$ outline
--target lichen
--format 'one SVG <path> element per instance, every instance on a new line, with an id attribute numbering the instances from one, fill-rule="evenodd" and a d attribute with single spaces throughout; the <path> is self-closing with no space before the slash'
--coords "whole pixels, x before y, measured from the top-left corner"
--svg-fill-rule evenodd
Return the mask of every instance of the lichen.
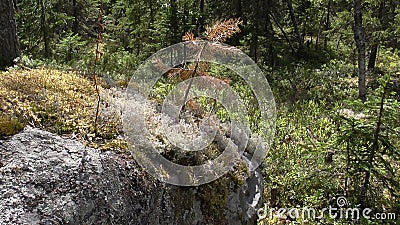
<path id="1" fill-rule="evenodd" d="M 96 125 L 94 122 L 95 112 L 97 101 L 93 81 L 74 72 L 65 72 L 57 70 L 47 69 L 35 69 L 29 70 L 15 69 L 11 69 L 0 73 L 0 112 L 13 118 L 18 118 L 19 124 L 12 120 L 11 123 L 2 124 L 2 131 L 7 134 L 14 134 L 13 128 L 19 128 L 21 124 L 29 125 L 35 127 L 39 127 L 48 131 L 59 134 L 75 136 L 91 147 L 114 148 L 118 145 L 123 146 L 122 143 L 116 145 L 112 140 L 116 140 L 122 132 L 122 125 L 119 118 L 114 111 L 109 110 L 109 100 L 105 101 L 101 101 L 100 108 L 101 112 Z M 103 99 L 107 90 L 102 87 L 100 91 Z M 110 142 L 114 144 L 105 144 Z"/>

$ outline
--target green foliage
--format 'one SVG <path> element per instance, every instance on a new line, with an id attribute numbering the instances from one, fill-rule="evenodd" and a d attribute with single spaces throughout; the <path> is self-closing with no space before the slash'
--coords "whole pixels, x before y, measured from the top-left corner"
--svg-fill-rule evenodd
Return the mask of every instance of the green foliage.
<path id="1" fill-rule="evenodd" d="M 95 20 L 97 11 L 96 9 L 97 1 L 88 1 L 76 0 L 76 5 L 74 6 L 71 1 L 61 1 L 49 0 L 31 1 L 23 0 L 18 2 L 16 13 L 19 36 L 22 52 L 35 58 L 41 58 L 43 61 L 50 60 L 48 61 L 57 60 L 53 65 L 76 62 L 80 60 L 88 48 L 88 40 L 96 35 L 92 27 L 95 25 Z"/>
<path id="2" fill-rule="evenodd" d="M 388 48 L 383 47 L 382 49 L 381 47 L 381 52 L 380 57 L 377 63 L 377 68 L 387 73 L 390 73 L 394 75 L 392 76 L 397 76 L 397 80 L 398 80 L 400 68 L 400 52 L 398 49 Z"/>
<path id="3" fill-rule="evenodd" d="M 84 47 L 87 46 L 87 41 L 83 41 L 81 36 L 77 34 L 73 34 L 72 32 L 67 32 L 63 34 L 61 34 L 61 38 L 62 37 L 56 45 L 55 51 L 58 59 L 61 61 L 67 62 L 75 61 L 82 57 L 81 55 L 86 53 Z"/>
<path id="4" fill-rule="evenodd" d="M 278 116 L 275 142 L 267 158 L 266 163 L 265 174 L 268 187 L 266 190 L 278 189 L 281 194 L 277 203 L 282 207 L 287 206 L 323 204 L 325 203 L 319 201 L 315 202 L 311 201 L 311 198 L 316 197 L 326 203 L 327 199 L 335 193 L 338 184 L 335 181 L 335 172 L 336 168 L 329 165 L 325 165 L 324 161 L 326 153 L 337 148 L 335 137 L 335 125 L 333 119 L 329 116 L 330 112 L 322 109 L 321 105 L 313 101 L 299 103 L 296 108 L 288 108 L 282 105 L 278 110 L 279 114 Z M 266 193 L 269 198 L 271 193 Z"/>
<path id="5" fill-rule="evenodd" d="M 400 179 L 396 162 L 400 161 L 400 143 L 398 138 L 400 134 L 400 103 L 392 97 L 394 93 L 387 93 L 388 87 L 391 78 L 388 74 L 379 79 L 380 87 L 370 96 L 368 102 L 362 103 L 357 100 L 347 102 L 349 107 L 353 108 L 356 111 L 348 110 L 342 111 L 341 116 L 341 123 L 339 133 L 339 143 L 346 144 L 346 150 L 345 154 L 347 159 L 346 171 L 349 182 L 353 185 L 346 187 L 352 196 L 356 198 L 355 202 L 359 203 L 366 200 L 368 205 L 373 205 L 379 209 L 383 210 L 378 206 L 390 204 L 390 199 L 398 197 L 400 193 Z M 367 173 L 371 173 L 372 179 L 376 182 L 366 184 L 364 178 Z M 362 193 L 363 185 L 368 185 L 367 191 Z"/>
<path id="6" fill-rule="evenodd" d="M 365 104 L 357 100 L 357 80 L 353 76 L 354 67 L 340 61 L 334 60 L 319 70 L 308 69 L 303 66 L 294 67 L 294 72 L 279 71 L 269 75 L 275 95 L 279 103 L 276 135 L 274 145 L 267 158 L 264 173 L 267 183 L 265 193 L 266 199 L 273 199 L 276 207 L 294 207 L 303 206 L 319 208 L 331 205 L 332 197 L 348 195 L 349 204 L 358 204 L 361 197 L 378 212 L 384 210 L 379 206 L 383 206 L 389 211 L 394 212 L 399 209 L 395 201 L 399 192 L 399 134 L 400 107 L 397 100 L 398 90 L 393 88 L 398 79 L 397 75 L 392 76 L 389 83 L 388 75 L 378 79 L 378 88 L 369 96 L 369 100 Z M 386 88 L 382 124 L 378 137 L 378 150 L 374 158 L 372 166 L 366 162 L 373 142 L 384 87 Z M 368 198 L 359 196 L 364 180 L 364 174 L 371 167 L 372 175 Z M 380 60 L 387 62 L 385 66 L 379 66 L 389 71 L 397 67 L 389 66 L 397 60 L 386 60 L 386 56 Z M 276 219 L 266 218 L 258 222 L 262 224 L 276 224 Z M 328 152 L 334 152 L 333 163 L 326 163 L 325 158 Z M 289 101 L 298 90 L 298 99 Z M 348 166 L 347 155 L 349 149 L 351 162 Z M 323 224 L 332 224 L 328 218 Z M 361 224 L 370 224 L 374 221 L 365 221 Z M 340 120 L 334 115 L 341 114 Z M 371 85 L 376 81 L 370 80 Z"/>
<path id="7" fill-rule="evenodd" d="M 358 193 L 363 187 L 366 172 L 372 173 L 366 201 L 378 210 L 400 211 L 399 198 L 399 135 L 400 67 L 399 40 L 400 8 L 398 0 L 388 1 L 365 1 L 363 14 L 368 60 L 375 43 L 379 46 L 375 69 L 367 74 L 368 102 L 362 103 L 357 100 L 357 56 L 354 43 L 352 1 L 346 0 L 331 0 L 330 21 L 328 21 L 328 1 L 316 0 L 296 0 L 291 1 L 300 32 L 304 41 L 305 48 L 300 50 L 298 37 L 286 1 L 206 1 L 202 9 L 198 0 L 159 1 L 123 0 L 105 0 L 105 30 L 100 50 L 104 53 L 97 68 L 97 73 L 119 81 L 118 85 L 124 86 L 140 63 L 159 49 L 178 42 L 187 31 L 202 39 L 207 36 L 204 25 L 228 18 L 240 17 L 244 20 L 240 27 L 242 32 L 227 41 L 250 55 L 264 70 L 278 103 L 277 134 L 263 170 L 266 181 L 265 195 L 267 202 L 275 197 L 275 206 L 288 207 L 302 206 L 323 207 L 331 204 L 335 197 L 345 194 L 352 205 L 357 205 L 363 197 Z M 53 70 L 14 70 L 0 74 L 0 93 L 1 113 L 7 116 L 0 117 L 0 133 L 12 134 L 20 130 L 20 124 L 28 124 L 48 129 L 61 134 L 78 134 L 83 140 L 97 146 L 97 141 L 102 143 L 104 149 L 117 149 L 126 147 L 124 141 L 116 138 L 121 132 L 119 119 L 105 119 L 100 123 L 98 132 L 94 132 L 91 119 L 95 101 L 91 82 L 78 76 Z M 42 0 L 36 1 L 20 0 L 18 4 L 17 14 L 18 32 L 23 54 L 17 61 L 17 68 L 39 68 L 43 66 L 65 70 L 76 70 L 90 75 L 93 70 L 96 39 L 96 21 L 99 1 L 93 0 L 77 0 L 74 7 L 71 1 Z M 252 92 L 244 80 L 225 67 L 210 64 L 208 75 L 224 80 L 237 92 L 247 107 L 252 130 L 255 133 L 260 122 L 259 111 Z M 228 189 L 226 180 L 221 180 L 198 191 L 218 217 L 226 200 Z M 169 151 L 164 155 L 174 161 L 188 164 L 214 157 L 220 153 L 214 146 L 202 155 L 179 155 Z M 226 122 L 232 118 L 223 106 L 207 98 L 197 98 L 195 102 L 206 111 L 216 114 L 221 121 Z M 154 87 L 151 97 L 160 104 L 178 81 L 164 77 Z M 240 174 L 231 174 L 230 181 L 241 184 L 245 170 L 239 168 Z M 326 218 L 320 224 L 348 224 L 348 222 L 330 220 Z M 333 163 L 326 163 L 327 152 L 334 152 Z M 378 224 L 373 221 L 359 221 L 363 224 Z M 376 125 L 381 111 L 380 128 Z M 278 221 L 260 221 L 272 224 Z M 373 161 L 369 162 L 373 150 Z M 218 221 L 211 218 L 210 223 Z"/>
<path id="8" fill-rule="evenodd" d="M 342 100 L 354 95 L 349 87 L 356 87 L 357 83 L 353 83 L 355 78 L 352 78 L 354 67 L 340 61 L 332 60 L 319 68 L 310 67 L 309 65 L 301 63 L 292 65 L 291 66 L 270 72 L 267 69 L 268 79 L 275 94 L 277 101 L 282 103 L 287 102 L 294 103 L 298 101 L 311 100 L 320 103 L 326 107 L 331 108 L 335 106 L 335 102 Z"/>
<path id="9" fill-rule="evenodd" d="M 105 49 L 105 53 L 103 58 L 101 59 L 99 69 L 101 74 L 108 74 L 108 76 L 116 80 L 121 79 L 129 79 L 133 72 L 139 65 L 140 61 L 136 55 L 131 53 L 127 51 L 114 51 L 110 50 L 106 44 Z"/>

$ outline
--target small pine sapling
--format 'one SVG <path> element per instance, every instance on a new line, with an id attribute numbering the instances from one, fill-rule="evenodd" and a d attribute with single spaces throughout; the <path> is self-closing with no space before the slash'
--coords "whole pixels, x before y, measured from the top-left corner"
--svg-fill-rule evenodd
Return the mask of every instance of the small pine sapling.
<path id="1" fill-rule="evenodd" d="M 94 68 L 93 77 L 95 86 L 95 90 L 97 95 L 97 101 L 95 119 L 94 124 L 95 128 L 95 132 L 97 132 L 97 122 L 98 120 L 100 103 L 101 99 L 99 87 L 98 88 L 97 73 L 96 68 L 103 54 L 103 53 L 100 49 L 100 44 L 103 43 L 102 33 L 104 32 L 105 26 L 102 22 L 102 19 L 104 11 L 104 7 L 102 2 L 101 2 L 99 7 L 99 11 L 97 21 L 97 37 L 96 42 L 95 57 Z"/>
<path id="2" fill-rule="evenodd" d="M 206 33 L 204 38 L 197 38 L 194 34 L 190 32 L 186 32 L 182 39 L 184 41 L 193 41 L 200 40 L 204 39 L 211 42 L 225 42 L 225 41 L 241 31 L 239 26 L 243 21 L 239 18 L 233 18 L 222 21 L 217 21 L 210 27 L 206 27 Z M 170 68 L 166 73 L 169 78 L 177 79 L 182 80 L 189 79 L 198 76 L 209 76 L 208 71 L 210 67 L 209 63 L 200 61 L 206 44 L 204 44 L 197 57 L 196 62 L 192 64 L 187 66 L 187 68 Z M 192 100 L 188 100 L 188 95 L 192 85 L 194 79 L 190 79 L 188 86 L 184 93 L 184 97 L 183 104 L 181 108 L 182 113 L 185 109 L 186 104 L 191 108 L 195 109 L 195 111 L 199 111 L 200 105 Z M 223 82 L 228 83 L 231 81 L 228 79 L 217 79 Z"/>

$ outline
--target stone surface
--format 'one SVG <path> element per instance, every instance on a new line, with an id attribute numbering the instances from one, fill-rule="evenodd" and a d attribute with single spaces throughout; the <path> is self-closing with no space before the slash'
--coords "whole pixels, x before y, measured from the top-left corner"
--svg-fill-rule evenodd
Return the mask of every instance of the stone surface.
<path id="1" fill-rule="evenodd" d="M 102 152 L 95 149 L 87 148 L 77 141 L 64 138 L 38 129 L 26 128 L 23 132 L 5 140 L 0 140 L 0 224 L 131 224 L 255 224 L 257 208 L 261 205 L 261 194 L 263 190 L 263 178 L 257 171 L 236 189 L 230 189 L 226 202 L 226 208 L 221 210 L 222 214 L 217 216 L 209 210 L 210 200 L 204 201 L 198 194 L 199 187 L 180 187 L 167 185 L 151 178 L 131 159 L 125 155 L 108 152 Z"/>

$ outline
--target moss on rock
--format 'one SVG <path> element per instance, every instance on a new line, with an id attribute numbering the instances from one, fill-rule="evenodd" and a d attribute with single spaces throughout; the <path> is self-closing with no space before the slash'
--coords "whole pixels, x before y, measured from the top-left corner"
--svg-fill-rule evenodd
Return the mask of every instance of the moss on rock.
<path id="1" fill-rule="evenodd" d="M 11 136 L 18 133 L 22 130 L 24 126 L 23 125 L 18 119 L 9 117 L 10 116 L 0 116 L 0 138 L 3 137 Z"/>

